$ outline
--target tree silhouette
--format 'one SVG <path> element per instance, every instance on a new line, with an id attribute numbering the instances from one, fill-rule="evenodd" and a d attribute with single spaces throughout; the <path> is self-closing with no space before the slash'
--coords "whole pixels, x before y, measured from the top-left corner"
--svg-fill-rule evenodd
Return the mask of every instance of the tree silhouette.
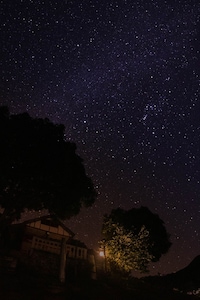
<path id="1" fill-rule="evenodd" d="M 112 210 L 111 214 L 104 217 L 102 232 L 103 238 L 102 243 L 105 248 L 106 254 L 111 266 L 125 271 L 138 270 L 142 272 L 147 271 L 149 262 L 153 261 L 155 262 L 159 260 L 162 254 L 165 254 L 169 249 L 171 245 L 168 234 L 165 228 L 164 223 L 157 214 L 153 214 L 149 209 L 145 207 L 136 208 L 126 211 L 120 208 Z"/>
<path id="2" fill-rule="evenodd" d="M 16 115 L 11 115 L 7 107 L 0 107 L 0 206 L 2 210 L 0 221 L 10 223 L 15 219 L 20 217 L 25 208 L 39 210 L 44 209 L 48 209 L 50 213 L 54 213 L 63 220 L 72 216 L 78 214 L 82 206 L 91 206 L 95 200 L 96 194 L 92 181 L 86 174 L 82 159 L 76 153 L 76 144 L 65 141 L 64 134 L 65 126 L 54 124 L 47 119 L 42 119 L 32 118 L 29 114 L 25 113 Z"/>

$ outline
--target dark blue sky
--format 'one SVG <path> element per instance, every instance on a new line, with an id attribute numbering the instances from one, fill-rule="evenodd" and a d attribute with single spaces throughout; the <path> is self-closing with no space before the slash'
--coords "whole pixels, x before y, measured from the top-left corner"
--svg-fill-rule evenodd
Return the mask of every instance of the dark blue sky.
<path id="1" fill-rule="evenodd" d="M 96 247 L 99 239 L 103 214 L 108 213 L 114 208 L 120 206 L 126 209 L 143 205 L 148 207 L 162 218 L 170 234 L 173 245 L 168 253 L 159 263 L 152 267 L 155 273 L 173 272 L 187 265 L 200 251 L 199 225 L 200 221 L 200 121 L 199 117 L 200 109 L 199 89 L 200 85 L 200 39 L 200 4 L 198 0 L 194 1 L 130 1 L 126 0 L 116 1 L 66 1 L 1 0 L 0 5 L 0 104 L 8 105 L 12 113 L 28 112 L 34 117 L 47 117 L 54 122 L 66 125 L 66 137 L 77 144 L 78 152 L 84 160 L 87 172 L 92 178 L 99 193 L 98 200 L 92 208 L 83 211 L 79 216 L 72 219 L 68 224 L 89 247 Z"/>

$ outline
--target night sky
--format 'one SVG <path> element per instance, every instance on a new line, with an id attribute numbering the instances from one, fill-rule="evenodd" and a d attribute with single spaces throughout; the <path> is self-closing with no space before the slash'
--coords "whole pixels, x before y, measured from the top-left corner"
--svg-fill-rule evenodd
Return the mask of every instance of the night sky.
<path id="1" fill-rule="evenodd" d="M 66 139 L 75 142 L 77 146 L 77 153 L 83 158 L 87 174 L 91 177 L 99 194 L 97 201 L 91 208 L 83 210 L 78 216 L 67 222 L 70 229 L 77 233 L 76 237 L 85 242 L 87 246 L 97 249 L 103 215 L 120 206 L 125 209 L 143 206 L 147 206 L 152 212 L 157 213 L 164 222 L 173 244 L 169 252 L 159 262 L 151 266 L 151 274 L 168 273 L 184 268 L 195 256 L 200 254 L 200 73 L 200 1 L 128 0 L 109 1 L 103 0 L 68 0 L 1 0 L 0 5 L 0 105 L 8 105 L 12 114 L 27 112 L 34 117 L 47 117 L 55 123 L 63 123 L 66 128 Z"/>

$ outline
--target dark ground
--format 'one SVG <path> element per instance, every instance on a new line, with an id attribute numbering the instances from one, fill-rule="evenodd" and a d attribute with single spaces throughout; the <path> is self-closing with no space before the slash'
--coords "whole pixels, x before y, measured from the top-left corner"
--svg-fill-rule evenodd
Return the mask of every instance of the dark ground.
<path id="1" fill-rule="evenodd" d="M 85 300 L 158 300 L 187 300 L 197 299 L 197 297 L 182 294 L 178 292 L 170 291 L 162 287 L 156 287 L 146 283 L 138 279 L 133 279 L 126 284 L 122 281 L 114 281 L 104 278 L 97 280 L 82 279 L 70 281 L 62 285 L 57 280 L 46 275 L 31 274 L 27 272 L 14 272 L 10 273 L 1 272 L 0 277 L 0 300 L 69 300 L 78 299 Z"/>

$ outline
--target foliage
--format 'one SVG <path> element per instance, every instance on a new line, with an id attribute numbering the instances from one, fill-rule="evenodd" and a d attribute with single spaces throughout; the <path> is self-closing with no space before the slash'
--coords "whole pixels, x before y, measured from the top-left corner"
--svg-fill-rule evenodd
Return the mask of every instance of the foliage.
<path id="1" fill-rule="evenodd" d="M 111 265 L 117 267 L 121 270 L 128 272 L 134 269 L 135 270 L 145 271 L 148 264 L 153 258 L 148 251 L 149 234 L 144 225 L 141 229 L 140 232 L 136 235 L 119 224 L 111 222 L 113 221 L 109 219 L 103 224 L 108 230 L 112 231 L 112 239 L 106 240 L 105 245 L 106 256 L 109 260 Z"/>
<path id="2" fill-rule="evenodd" d="M 47 209 L 52 213 L 63 219 L 68 218 L 79 213 L 81 206 L 91 206 L 95 200 L 96 194 L 92 181 L 86 174 L 82 159 L 76 153 L 76 144 L 65 141 L 64 133 L 65 127 L 61 125 L 54 124 L 47 119 L 42 119 L 32 118 L 29 114 L 25 113 L 11 116 L 7 107 L 0 107 L 0 141 L 1 145 L 0 152 L 0 206 L 5 210 L 0 219 L 6 219 L 10 221 L 19 217 L 25 208 L 38 210 L 43 209 Z"/>
<path id="3" fill-rule="evenodd" d="M 152 213 L 145 206 L 138 209 L 133 209 L 126 211 L 120 208 L 113 210 L 109 216 L 105 215 L 102 230 L 103 237 L 102 244 L 105 248 L 107 257 L 110 262 L 111 266 L 115 266 L 125 271 L 138 270 L 142 272 L 147 271 L 148 264 L 152 261 L 158 261 L 161 255 L 167 252 L 171 244 L 169 240 L 169 235 L 168 235 L 161 219 L 156 215 Z"/>

